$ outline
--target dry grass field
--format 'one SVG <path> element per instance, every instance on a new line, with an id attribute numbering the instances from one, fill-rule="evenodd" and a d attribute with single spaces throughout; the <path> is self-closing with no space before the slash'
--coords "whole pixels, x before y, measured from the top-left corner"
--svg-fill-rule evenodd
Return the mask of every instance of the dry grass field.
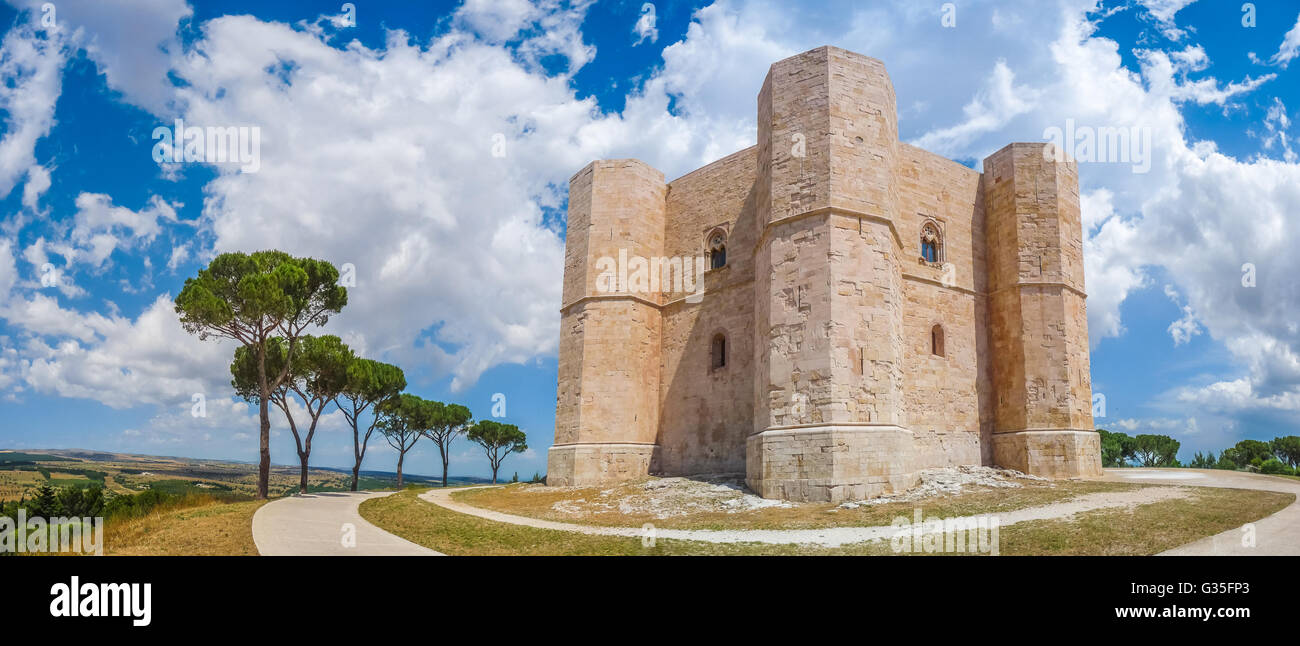
<path id="1" fill-rule="evenodd" d="M 870 553 L 869 550 L 829 550 L 791 545 L 719 544 L 661 539 L 646 547 L 640 538 L 595 536 L 494 522 L 447 510 L 418 498 L 419 490 L 407 490 L 387 497 L 363 502 L 359 511 L 365 519 L 386 530 L 411 541 L 449 555 L 498 556 L 524 555 L 533 556 L 564 555 L 570 556 L 663 555 L 777 555 Z"/>
<path id="2" fill-rule="evenodd" d="M 251 501 L 226 503 L 210 498 L 191 498 L 187 503 L 156 510 L 142 517 L 110 522 L 105 528 L 104 553 L 108 555 L 160 556 L 258 556 L 251 532 L 252 516 L 266 501 Z"/>

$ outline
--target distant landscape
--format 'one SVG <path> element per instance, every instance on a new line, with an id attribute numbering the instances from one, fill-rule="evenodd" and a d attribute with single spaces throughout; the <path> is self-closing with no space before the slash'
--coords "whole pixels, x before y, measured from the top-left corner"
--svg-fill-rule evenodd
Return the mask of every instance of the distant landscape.
<path id="1" fill-rule="evenodd" d="M 47 483 L 55 487 L 101 487 L 107 494 L 130 495 L 150 490 L 179 495 L 203 493 L 236 498 L 252 497 L 257 492 L 257 464 L 230 461 L 118 453 L 80 449 L 54 449 L 22 450 L 0 449 L 0 502 L 27 498 L 41 485 Z M 312 466 L 309 478 L 309 492 L 349 491 L 350 470 Z M 272 465 L 270 480 L 270 496 L 280 496 L 296 493 L 299 477 L 299 466 Z M 358 486 L 360 490 L 390 489 L 396 486 L 396 473 L 362 470 Z M 430 486 L 439 485 L 441 478 L 405 473 L 403 483 Z M 448 485 L 489 483 L 487 478 L 461 476 L 448 478 Z"/>

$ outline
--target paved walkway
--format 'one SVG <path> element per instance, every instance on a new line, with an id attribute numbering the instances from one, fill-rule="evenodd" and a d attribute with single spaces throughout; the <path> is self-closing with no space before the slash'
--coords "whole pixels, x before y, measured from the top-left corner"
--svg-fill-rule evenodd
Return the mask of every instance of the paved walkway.
<path id="1" fill-rule="evenodd" d="M 1254 522 L 1255 543 L 1253 547 L 1243 546 L 1243 528 L 1236 528 L 1163 552 L 1161 556 L 1230 555 L 1300 555 L 1300 481 L 1287 478 L 1221 470 L 1183 469 L 1107 469 L 1104 480 L 1113 481 L 1250 489 L 1292 493 L 1298 495 L 1297 502 L 1268 517 Z"/>
<path id="2" fill-rule="evenodd" d="M 655 538 L 724 543 L 802 544 L 831 547 L 892 538 L 897 530 L 891 526 L 835 527 L 817 529 L 763 530 L 696 530 L 655 528 L 652 533 Z M 1068 501 L 997 514 L 1001 527 L 1027 521 L 1063 518 L 1079 513 L 1103 509 L 1125 508 L 1187 496 L 1191 492 L 1181 487 L 1143 489 L 1135 491 L 1084 495 Z M 647 529 L 628 527 L 605 527 L 544 520 L 488 510 L 451 500 L 450 496 L 455 490 L 434 489 L 421 495 L 422 499 L 450 510 L 490 520 L 545 529 L 575 532 L 586 534 L 628 537 L 644 537 L 649 533 Z"/>
<path id="3" fill-rule="evenodd" d="M 331 492 L 291 496 L 271 502 L 258 509 L 253 518 L 252 527 L 253 539 L 262 556 L 407 556 L 418 555 L 437 556 L 442 554 L 391 534 L 368 522 L 359 515 L 358 507 L 364 500 L 388 496 L 393 492 L 335 493 Z"/>

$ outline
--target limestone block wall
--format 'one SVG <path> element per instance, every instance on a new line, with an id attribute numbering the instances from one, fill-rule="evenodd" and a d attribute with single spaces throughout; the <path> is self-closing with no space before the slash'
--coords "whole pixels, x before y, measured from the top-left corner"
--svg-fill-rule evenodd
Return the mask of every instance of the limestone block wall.
<path id="1" fill-rule="evenodd" d="M 750 436 L 748 442 L 747 481 L 752 489 L 763 497 L 792 500 L 831 502 L 863 499 L 905 489 L 916 483 L 912 466 L 912 436 L 906 431 L 893 426 L 819 425 L 808 428 L 778 429 Z"/>
<path id="2" fill-rule="evenodd" d="M 757 163 L 757 148 L 750 147 L 681 177 L 668 184 L 665 239 L 665 254 L 671 257 L 699 257 L 705 250 L 709 234 L 721 230 L 727 238 L 727 265 L 704 274 L 704 296 L 694 303 L 681 295 L 670 295 L 663 309 L 660 406 L 659 469 L 665 475 L 709 473 L 744 473 L 745 441 L 753 427 L 753 251 L 755 240 L 753 193 Z M 722 334 L 726 342 L 726 365 L 716 369 L 711 366 L 711 346 L 714 337 Z"/>
<path id="3" fill-rule="evenodd" d="M 756 398 L 762 403 L 756 407 L 754 433 L 775 426 L 827 423 L 844 410 L 844 402 L 836 400 L 832 389 L 831 348 L 828 328 L 831 314 L 830 284 L 825 260 L 830 256 L 830 225 L 826 216 L 783 222 L 770 226 L 756 258 L 755 302 L 758 309 L 766 318 L 757 320 L 755 328 L 755 364 L 767 369 L 755 375 Z"/>
<path id="4" fill-rule="evenodd" d="M 881 61 L 836 48 L 827 48 L 830 131 L 827 140 L 831 161 L 829 177 L 832 193 L 830 276 L 832 282 L 829 333 L 834 347 L 832 369 L 836 408 L 829 421 L 907 426 L 904 400 L 903 295 L 901 272 L 903 249 L 896 222 L 900 213 L 898 178 L 899 149 L 894 89 Z"/>
<path id="5" fill-rule="evenodd" d="M 991 422 L 991 378 L 987 347 L 984 216 L 979 173 L 958 163 L 902 143 L 902 160 L 898 168 L 900 204 L 896 221 L 905 249 L 902 272 L 904 277 L 905 405 L 914 439 L 916 468 L 983 463 Z M 943 237 L 938 266 L 932 266 L 920 257 L 921 228 L 927 221 L 938 225 Z M 935 325 L 943 327 L 943 356 L 932 354 L 932 331 Z"/>
<path id="6" fill-rule="evenodd" d="M 972 295 L 916 281 L 907 281 L 905 285 L 906 303 L 906 405 L 909 416 L 909 424 L 914 436 L 917 469 L 966 464 L 981 464 L 984 439 L 981 422 L 981 390 L 987 390 L 987 380 L 980 380 L 982 333 L 975 323 L 977 303 L 983 300 Z M 936 323 L 942 324 L 944 332 L 944 356 L 932 355 L 931 331 Z"/>
<path id="7" fill-rule="evenodd" d="M 754 299 L 756 304 L 755 347 L 755 433 L 773 426 L 826 422 L 831 420 L 836 404 L 832 391 L 831 346 L 826 325 L 817 325 L 831 320 L 829 271 L 830 233 L 826 209 L 830 204 L 829 87 L 828 48 L 819 48 L 773 64 L 759 94 L 759 173 L 763 179 L 756 196 L 756 217 L 762 228 L 755 253 Z"/>
<path id="8" fill-rule="evenodd" d="M 901 253 L 890 222 L 836 214 L 831 219 L 833 233 L 831 262 L 834 284 L 831 322 L 826 327 L 834 345 L 834 383 L 838 386 L 835 414 L 827 422 L 885 424 L 904 427 L 907 423 L 904 395 L 903 282 L 900 275 Z"/>

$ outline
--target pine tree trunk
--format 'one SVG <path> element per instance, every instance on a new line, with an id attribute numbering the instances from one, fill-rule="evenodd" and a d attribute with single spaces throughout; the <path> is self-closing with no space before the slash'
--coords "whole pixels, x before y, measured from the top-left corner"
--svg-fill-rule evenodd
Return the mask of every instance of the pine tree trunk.
<path id="1" fill-rule="evenodd" d="M 300 492 L 304 494 L 308 493 L 308 455 L 304 453 L 305 454 L 300 454 L 301 465 L 300 488 Z"/>
<path id="2" fill-rule="evenodd" d="M 259 408 L 260 424 L 260 455 L 257 499 L 264 499 L 268 498 L 270 462 L 269 437 L 270 431 L 270 424 L 267 397 L 262 395 Z"/>
<path id="3" fill-rule="evenodd" d="M 270 389 L 267 379 L 265 365 L 265 345 L 258 345 L 257 351 L 259 390 L 260 454 L 258 488 L 257 499 L 264 499 L 268 498 L 270 462 L 269 440 L 270 426 L 268 403 Z"/>

